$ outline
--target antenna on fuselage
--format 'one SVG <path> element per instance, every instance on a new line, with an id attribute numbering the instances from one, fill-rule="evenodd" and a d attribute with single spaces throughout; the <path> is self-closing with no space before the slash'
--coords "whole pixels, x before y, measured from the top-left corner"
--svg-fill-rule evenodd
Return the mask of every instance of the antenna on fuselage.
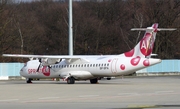
<path id="1" fill-rule="evenodd" d="M 73 30 L 72 17 L 72 0 L 69 0 L 69 55 L 71 55 L 72 57 L 73 53 Z"/>

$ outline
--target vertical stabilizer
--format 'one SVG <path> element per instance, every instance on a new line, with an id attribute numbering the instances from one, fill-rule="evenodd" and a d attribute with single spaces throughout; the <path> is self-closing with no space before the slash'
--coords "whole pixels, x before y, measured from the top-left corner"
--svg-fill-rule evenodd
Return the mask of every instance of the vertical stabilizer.
<path id="1" fill-rule="evenodd" d="M 154 44 L 156 37 L 157 30 L 158 31 L 167 30 L 172 31 L 177 29 L 170 28 L 172 29 L 166 28 L 168 29 L 162 28 L 158 28 L 158 23 L 154 23 L 151 27 L 143 28 L 134 28 L 130 30 L 135 31 L 135 30 L 142 31 L 146 31 L 143 38 L 139 41 L 139 42 L 133 49 L 129 51 L 124 53 L 125 56 L 128 57 L 137 57 L 137 56 L 141 57 L 145 57 L 149 58 L 151 55 L 153 50 Z"/>

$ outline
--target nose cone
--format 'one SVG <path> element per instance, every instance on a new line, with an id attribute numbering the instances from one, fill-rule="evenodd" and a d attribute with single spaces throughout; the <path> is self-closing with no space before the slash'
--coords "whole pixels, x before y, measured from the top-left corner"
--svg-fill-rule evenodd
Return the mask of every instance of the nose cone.
<path id="1" fill-rule="evenodd" d="M 20 75 L 23 76 L 25 76 L 25 72 L 26 74 L 24 66 L 20 71 Z"/>
<path id="2" fill-rule="evenodd" d="M 20 74 L 22 77 L 23 72 L 24 71 L 20 70 Z"/>

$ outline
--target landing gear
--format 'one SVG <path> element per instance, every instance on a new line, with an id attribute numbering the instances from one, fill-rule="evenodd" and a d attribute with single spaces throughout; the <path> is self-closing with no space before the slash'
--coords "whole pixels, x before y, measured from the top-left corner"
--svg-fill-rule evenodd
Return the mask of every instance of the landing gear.
<path id="1" fill-rule="evenodd" d="M 31 78 L 27 78 L 26 81 L 26 83 L 32 83 L 32 79 Z"/>
<path id="2" fill-rule="evenodd" d="M 96 84 L 98 81 L 98 79 L 96 78 L 94 79 L 90 79 L 90 83 L 92 84 Z"/>
<path id="3" fill-rule="evenodd" d="M 108 77 L 107 80 L 111 80 L 111 77 Z"/>
<path id="4" fill-rule="evenodd" d="M 74 84 L 75 83 L 75 79 L 72 77 L 68 77 L 67 80 L 67 84 Z"/>

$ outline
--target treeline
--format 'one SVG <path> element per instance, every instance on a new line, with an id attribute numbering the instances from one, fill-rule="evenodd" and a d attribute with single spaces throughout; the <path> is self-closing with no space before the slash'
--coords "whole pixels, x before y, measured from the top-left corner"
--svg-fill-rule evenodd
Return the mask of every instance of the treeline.
<path id="1" fill-rule="evenodd" d="M 150 26 L 154 23 L 159 23 L 159 28 L 177 28 L 177 31 L 169 32 L 166 31 L 158 32 L 156 41 L 153 52 L 157 54 L 159 58 L 165 59 L 180 58 L 180 1 L 178 0 L 106 0 L 102 2 L 83 1 L 85 2 L 73 2 L 73 26 L 74 48 L 74 54 L 107 54 L 119 54 L 127 51 L 133 48 L 137 43 L 143 36 L 145 32 L 133 32 L 129 30 L 132 28 L 145 27 Z M 10 53 L 13 54 L 40 54 L 63 55 L 68 55 L 68 2 L 54 2 L 50 0 L 43 0 L 41 1 L 28 2 L 14 3 L 4 2 L 0 3 L 0 54 Z M 7 62 L 18 61 L 22 59 L 0 57 L 0 62 Z"/>

